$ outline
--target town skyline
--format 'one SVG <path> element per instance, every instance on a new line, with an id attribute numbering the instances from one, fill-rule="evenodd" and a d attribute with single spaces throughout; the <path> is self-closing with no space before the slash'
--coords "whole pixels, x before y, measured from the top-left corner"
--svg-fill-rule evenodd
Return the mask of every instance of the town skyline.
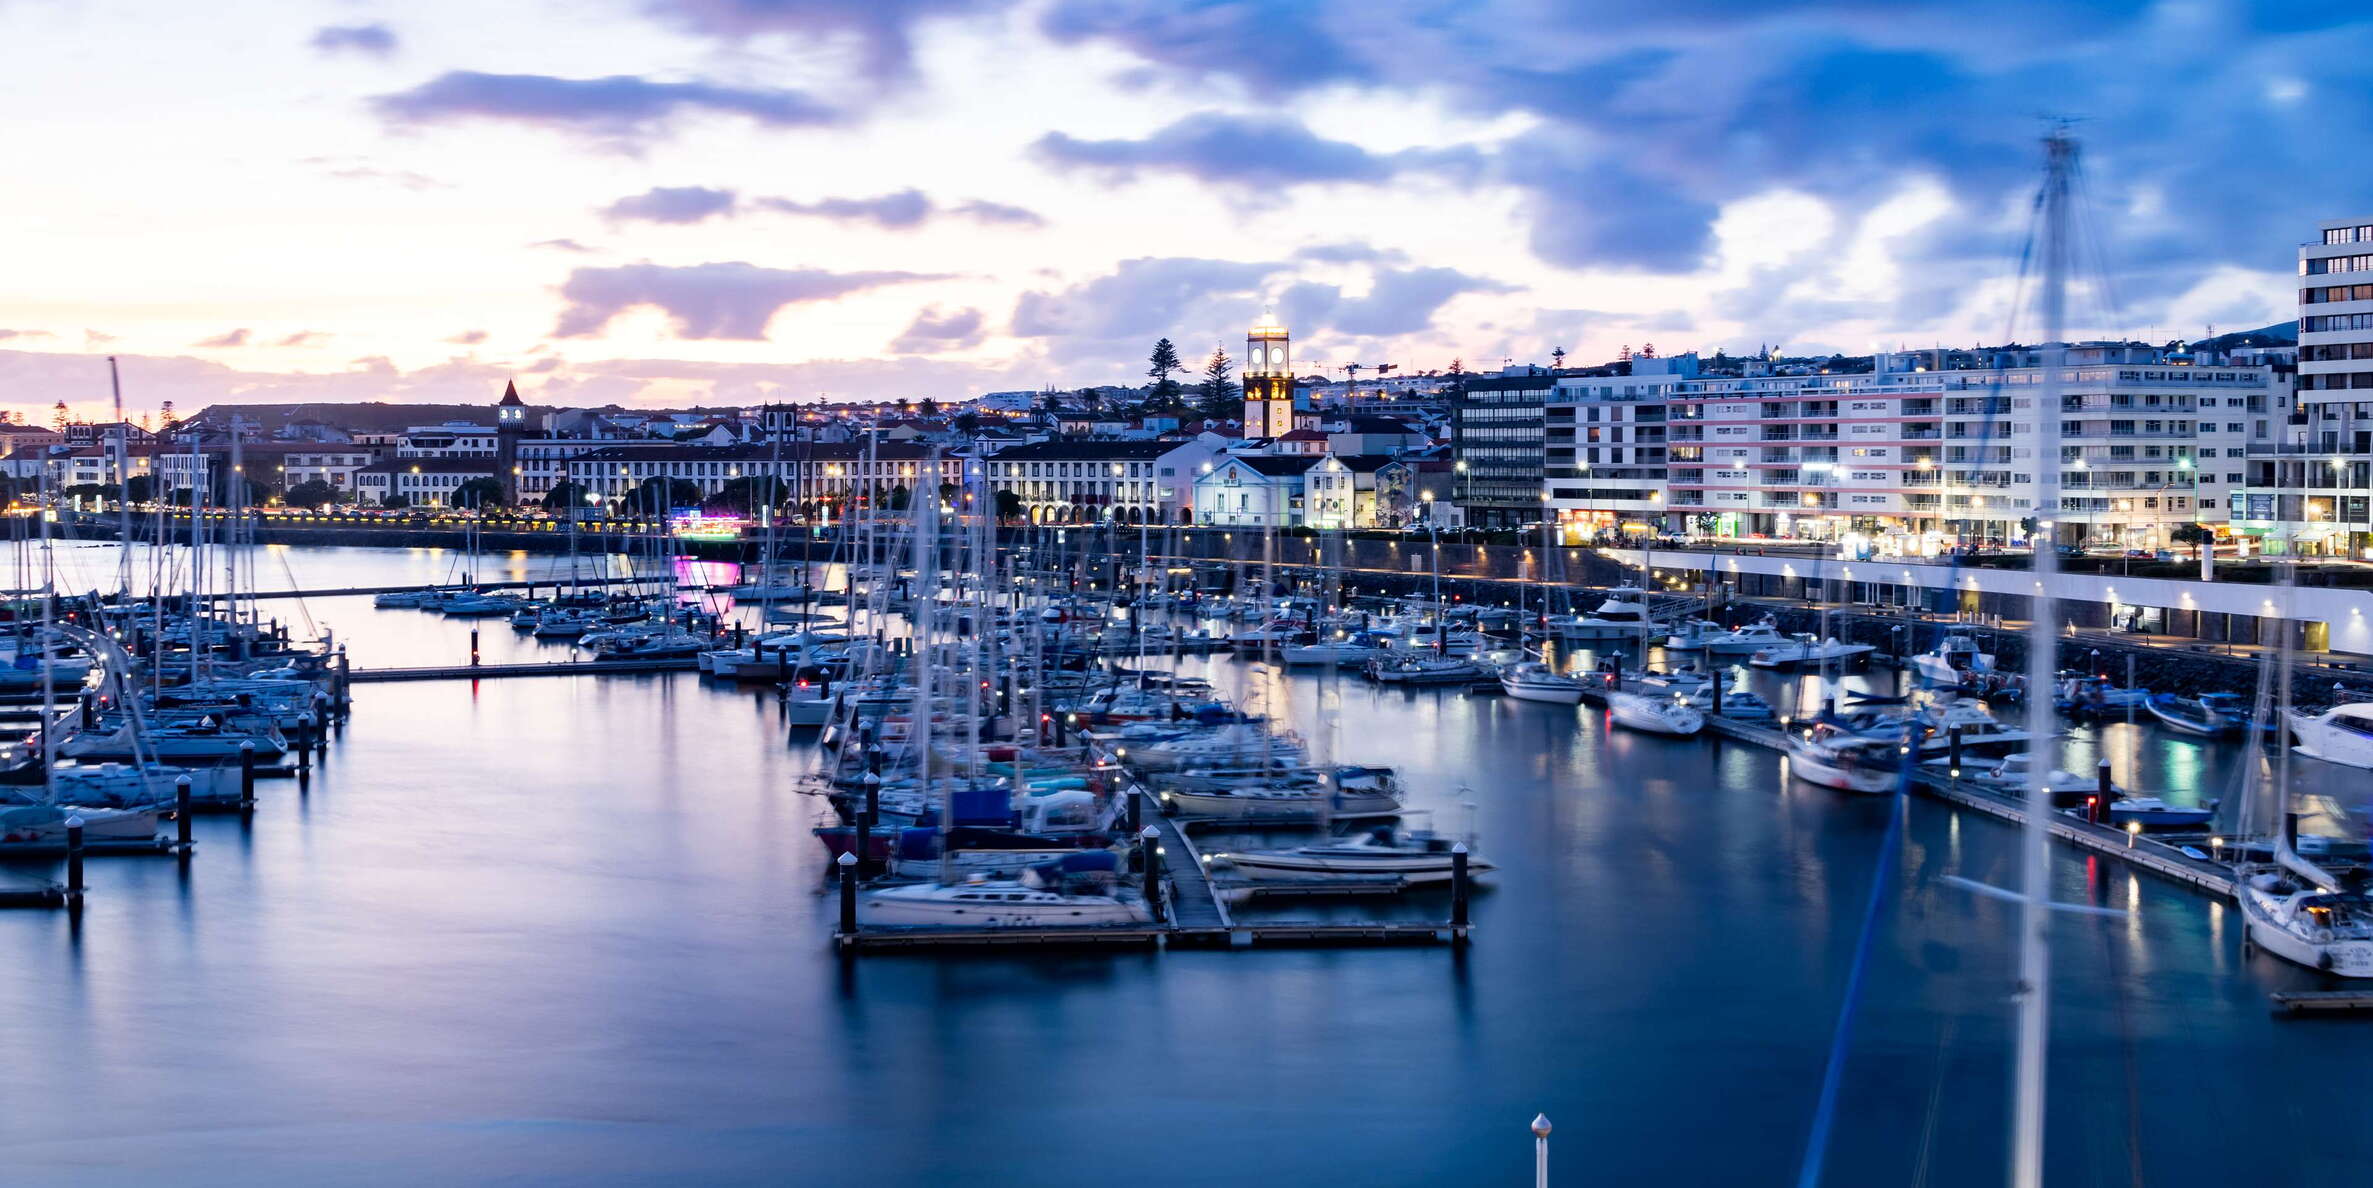
<path id="1" fill-rule="evenodd" d="M 1622 346 L 1844 353 L 2019 338 L 2009 314 L 2041 112 L 2088 116 L 2094 281 L 2075 309 L 2079 332 L 2162 342 L 2282 322 L 2294 307 L 2293 249 L 2317 220 L 2367 205 L 2354 178 L 2314 165 L 2316 130 L 2352 123 L 2339 46 L 2373 42 L 2373 21 L 2228 3 L 2012 8 L 1987 20 L 1917 5 L 1883 25 L 1840 3 L 1731 15 L 1715 33 L 1682 20 L 1491 5 L 1369 22 L 1352 6 L 933 3 L 881 6 L 717 0 L 571 12 L 284 2 L 131 21 L 128 6 L 0 8 L 0 42 L 58 48 L 11 66 L 56 108 L 24 136 L 20 217 L 0 237 L 13 282 L 0 297 L 0 404 L 38 422 L 62 399 L 79 418 L 105 415 L 107 354 L 121 357 L 129 411 L 235 402 L 478 402 L 513 377 L 534 403 L 642 407 L 969 397 L 985 391 L 1143 383 L 1147 347 L 1168 336 L 1191 366 L 1275 308 L 1312 371 L 1390 362 L 1404 372 L 1615 356 Z M 2167 70 L 2185 73 L 2187 90 L 2146 113 L 2116 98 Z M 2282 173 L 2329 177 L 2329 186 L 2264 186 Z"/>

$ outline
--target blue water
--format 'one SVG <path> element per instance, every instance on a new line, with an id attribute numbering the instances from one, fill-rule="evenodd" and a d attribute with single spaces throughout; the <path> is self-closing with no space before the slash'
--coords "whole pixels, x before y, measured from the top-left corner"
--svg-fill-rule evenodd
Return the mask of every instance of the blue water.
<path id="1" fill-rule="evenodd" d="M 78 932 L 63 913 L 0 913 L 0 1166 L 13 1184 L 251 1184 L 1028 1183 L 1036 1186 L 1523 1183 L 1531 1173 L 1530 1118 L 1550 1115 L 1556 1183 L 1775 1183 L 1795 1175 L 1887 806 L 1784 781 L 1778 757 L 1748 746 L 1611 733 L 1595 712 L 1341 683 L 1333 733 L 1315 715 L 1318 680 L 1215 659 L 1192 662 L 1349 759 L 1396 764 L 1443 827 L 1474 825 L 1497 871 L 1476 904 L 1473 948 L 832 958 L 807 747 L 786 745 L 771 702 L 683 675 L 357 686 L 354 717 L 307 788 L 274 780 L 253 823 L 206 817 L 185 879 L 171 861 L 99 860 Z M 2271 1018 L 2266 993 L 2320 984 L 2307 972 L 2239 954 L 2236 914 L 2189 892 L 2061 853 L 2056 897 L 2136 909 L 2127 918 L 2065 917 L 2055 931 L 2050 1160 L 2054 1181 L 2167 1185 L 2353 1182 L 2373 1155 L 2373 1110 L 2362 1091 L 2373 1027 Z M 2005 1179 L 2011 907 L 1940 883 L 1942 874 L 2013 883 L 2014 836 L 1996 823 L 1914 801 L 1849 1062 L 1827 1182 L 1994 1186 Z M 264 608 L 334 626 L 363 666 L 457 662 L 468 625 L 340 597 Z M 2238 757 L 2123 724 L 2070 739 L 2071 758 L 2103 748 L 2151 790 L 2225 781 Z M 449 559 L 396 551 L 292 550 L 288 572 L 308 587 L 433 579 Z M 544 650 L 495 621 L 480 624 L 489 662 Z M 2358 781 L 2322 774 L 2337 821 L 2359 820 Z M 521 573 L 554 560 L 513 556 L 494 563 Z M 1438 915 L 1439 898 L 1386 909 Z"/>

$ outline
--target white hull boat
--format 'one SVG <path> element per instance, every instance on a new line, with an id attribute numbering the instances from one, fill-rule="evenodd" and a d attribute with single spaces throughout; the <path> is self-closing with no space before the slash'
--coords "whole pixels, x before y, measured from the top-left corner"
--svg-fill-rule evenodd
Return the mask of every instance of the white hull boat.
<path id="1" fill-rule="evenodd" d="M 2280 866 L 2245 867 L 2237 887 L 2247 940 L 2266 952 L 2298 965 L 2340 977 L 2373 979 L 2373 904 L 2362 894 L 2329 891 Z"/>
<path id="2" fill-rule="evenodd" d="M 1691 736 L 1703 729 L 1705 719 L 1702 712 L 1679 701 L 1656 698 L 1636 693 L 1616 692 L 1608 695 L 1607 702 L 1610 715 L 1615 724 L 1643 732 L 1674 736 Z"/>
<path id="3" fill-rule="evenodd" d="M 1515 699 L 1567 706 L 1578 705 L 1583 691 L 1583 682 L 1579 678 L 1553 672 L 1545 664 L 1538 662 L 1523 662 L 1502 671 L 1500 681 L 1504 693 Z"/>
<path id="4" fill-rule="evenodd" d="M 2373 768 L 2373 701 L 2340 705 L 2320 715 L 2294 713 L 2290 720 L 2290 730 L 2297 743 L 2297 753 L 2328 762 L 2359 768 Z"/>
<path id="5" fill-rule="evenodd" d="M 1256 881 L 1351 875 L 1370 876 L 1393 875 L 1412 885 L 1450 881 L 1454 873 L 1453 840 L 1425 833 L 1398 834 L 1380 827 L 1371 832 L 1333 842 L 1280 850 L 1237 852 L 1214 855 L 1214 863 L 1223 859 L 1246 877 Z M 1493 870 L 1493 865 L 1471 854 L 1467 866 L 1470 876 Z"/>
<path id="6" fill-rule="evenodd" d="M 1015 879 L 985 879 L 946 886 L 923 884 L 869 890 L 858 897 L 857 916 L 860 927 L 923 926 L 1001 928 L 1125 925 L 1151 921 L 1145 903 L 1108 894 L 1073 894 L 1030 887 Z"/>

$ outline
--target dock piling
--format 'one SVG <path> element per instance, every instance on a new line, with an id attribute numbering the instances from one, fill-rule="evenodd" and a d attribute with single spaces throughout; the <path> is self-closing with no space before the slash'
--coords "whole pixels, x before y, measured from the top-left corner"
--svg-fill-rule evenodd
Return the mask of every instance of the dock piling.
<path id="1" fill-rule="evenodd" d="M 256 751 L 253 741 L 243 741 L 239 747 L 240 789 L 240 803 L 243 809 L 251 807 L 255 801 Z M 179 786 L 186 788 L 188 777 L 182 777 Z"/>
<path id="2" fill-rule="evenodd" d="M 192 843 L 192 778 L 185 775 L 177 778 L 175 789 L 176 845 L 186 855 Z"/>
<path id="3" fill-rule="evenodd" d="M 2098 825 L 2108 824 L 2111 819 L 2111 804 L 2114 793 L 2112 763 L 2104 757 L 2097 765 L 2096 788 L 2090 815 L 2091 822 Z"/>
<path id="4" fill-rule="evenodd" d="M 855 855 L 845 853 L 836 861 L 839 877 L 839 928 L 845 943 L 856 936 L 858 930 L 856 895 L 857 860 Z"/>
<path id="5" fill-rule="evenodd" d="M 854 853 L 860 866 L 870 862 L 871 837 L 874 826 L 878 818 L 881 776 L 869 771 L 863 779 L 865 789 L 865 801 L 857 816 Z"/>
<path id="6" fill-rule="evenodd" d="M 1139 832 L 1144 871 L 1144 892 L 1154 924 L 1164 923 L 1165 913 L 1161 890 L 1161 859 L 1158 831 L 1149 825 Z"/>
<path id="7" fill-rule="evenodd" d="M 477 667 L 480 663 L 481 654 L 480 647 L 480 629 L 473 626 L 470 633 L 469 663 L 471 667 Z"/>
<path id="8" fill-rule="evenodd" d="M 84 842 L 85 826 L 81 816 L 71 816 L 66 821 L 66 884 L 65 893 L 70 903 L 80 900 L 84 886 Z"/>
<path id="9" fill-rule="evenodd" d="M 1964 727 L 1957 724 L 1950 727 L 1948 734 L 1948 770 L 1950 779 L 1957 781 L 1961 776 L 1963 753 Z"/>
<path id="10" fill-rule="evenodd" d="M 1452 880 L 1451 923 L 1453 943 L 1463 943 L 1468 926 L 1470 882 L 1470 857 L 1468 847 L 1462 842 L 1452 848 Z"/>

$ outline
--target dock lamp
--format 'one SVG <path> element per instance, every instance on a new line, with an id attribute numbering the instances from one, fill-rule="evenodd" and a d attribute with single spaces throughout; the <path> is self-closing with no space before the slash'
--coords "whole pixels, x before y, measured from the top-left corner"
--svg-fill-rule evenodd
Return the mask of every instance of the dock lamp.
<path id="1" fill-rule="evenodd" d="M 1536 1188 L 1548 1188 L 1548 1139 L 1552 1129 L 1551 1123 L 1544 1114 L 1537 1114 L 1531 1125 L 1531 1129 L 1536 1141 Z"/>

